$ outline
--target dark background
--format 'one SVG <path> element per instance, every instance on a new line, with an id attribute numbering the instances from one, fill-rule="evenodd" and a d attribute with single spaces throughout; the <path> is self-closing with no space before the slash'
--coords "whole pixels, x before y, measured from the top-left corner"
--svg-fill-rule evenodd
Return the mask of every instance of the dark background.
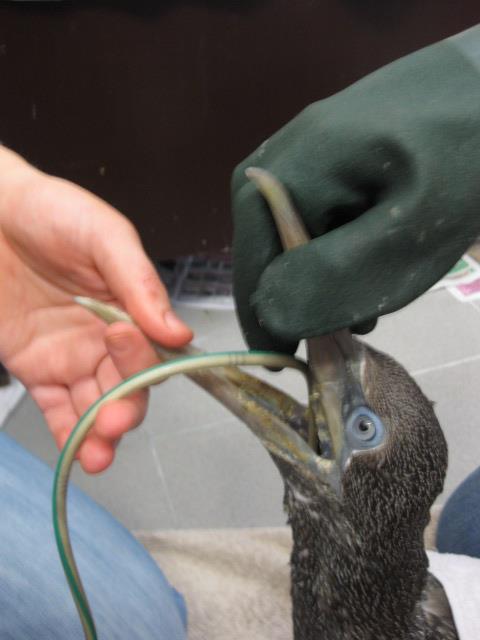
<path id="1" fill-rule="evenodd" d="M 46 171 L 74 180 L 114 204 L 135 222 L 151 255 L 161 259 L 189 253 L 221 250 L 230 247 L 229 177 L 234 165 L 307 104 L 340 89 L 374 69 L 402 55 L 478 23 L 480 12 L 477 1 L 425 0 L 291 0 L 136 2 L 0 2 L 0 140 Z"/>

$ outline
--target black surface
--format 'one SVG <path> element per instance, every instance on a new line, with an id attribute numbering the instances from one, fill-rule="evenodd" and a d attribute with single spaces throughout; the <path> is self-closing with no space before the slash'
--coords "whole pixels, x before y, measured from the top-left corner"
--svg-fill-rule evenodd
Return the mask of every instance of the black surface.
<path id="1" fill-rule="evenodd" d="M 42 169 L 74 180 L 117 206 L 135 222 L 151 254 L 165 258 L 198 251 L 219 250 L 230 245 L 229 176 L 234 165 L 306 104 L 336 91 L 388 61 L 477 23 L 480 10 L 473 0 L 457 3 L 445 0 L 375 2 L 371 0 L 271 0 L 228 2 L 200 0 L 188 2 L 0 2 L 0 140 L 23 154 Z"/>
<path id="2" fill-rule="evenodd" d="M 5 386 L 7 386 L 10 382 L 10 377 L 8 372 L 2 364 L 1 362 L 0 365 L 0 387 Z"/>

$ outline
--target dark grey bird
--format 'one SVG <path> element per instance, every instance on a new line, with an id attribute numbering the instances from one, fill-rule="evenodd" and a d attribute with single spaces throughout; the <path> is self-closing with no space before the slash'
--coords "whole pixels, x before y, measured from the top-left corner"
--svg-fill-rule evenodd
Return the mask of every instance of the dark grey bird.
<path id="1" fill-rule="evenodd" d="M 194 373 L 192 377 L 243 420 L 267 449 L 280 472 L 285 486 L 284 504 L 293 535 L 291 562 L 291 590 L 294 640 L 456 640 L 458 636 L 447 597 L 442 586 L 429 572 L 423 537 L 433 502 L 442 489 L 447 466 L 447 445 L 432 405 L 406 370 L 390 357 L 369 347 L 344 330 L 336 334 L 316 339 L 310 391 L 310 410 L 286 395 L 253 377 L 232 368 Z M 316 438 L 311 439 L 312 422 Z"/>
<path id="2" fill-rule="evenodd" d="M 405 370 L 391 358 L 351 339 L 350 355 L 338 344 L 335 370 L 343 373 L 343 381 L 337 387 L 338 402 L 327 410 L 331 416 L 338 410 L 337 433 L 332 432 L 332 458 L 312 452 L 317 458 L 318 473 L 312 473 L 313 465 L 272 455 L 285 483 L 285 506 L 293 534 L 291 573 L 294 640 L 371 640 L 456 639 L 457 635 L 449 605 L 442 587 L 427 571 L 428 562 L 423 543 L 423 532 L 429 521 L 430 507 L 442 488 L 447 465 L 447 446 L 431 404 Z M 363 395 L 362 404 L 356 404 L 359 390 Z"/>

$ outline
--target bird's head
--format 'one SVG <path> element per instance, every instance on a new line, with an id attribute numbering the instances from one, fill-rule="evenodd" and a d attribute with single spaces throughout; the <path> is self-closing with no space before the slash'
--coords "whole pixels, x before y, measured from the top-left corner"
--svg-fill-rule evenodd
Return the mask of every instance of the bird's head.
<path id="1" fill-rule="evenodd" d="M 315 346 L 311 404 L 316 409 L 318 446 L 303 450 L 300 456 L 284 442 L 277 443 L 281 456 L 270 450 L 286 485 L 286 507 L 291 520 L 300 515 L 304 521 L 311 510 L 315 519 L 322 511 L 335 512 L 337 517 L 348 520 L 356 535 L 372 542 L 414 527 L 422 531 L 428 521 L 430 507 L 442 488 L 447 466 L 447 446 L 432 405 L 406 370 L 390 357 L 373 349 L 351 336 L 347 330 L 318 339 Z"/>

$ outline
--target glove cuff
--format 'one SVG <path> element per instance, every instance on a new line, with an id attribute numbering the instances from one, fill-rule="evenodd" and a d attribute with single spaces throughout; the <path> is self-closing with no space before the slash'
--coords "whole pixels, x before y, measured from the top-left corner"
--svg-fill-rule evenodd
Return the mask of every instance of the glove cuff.
<path id="1" fill-rule="evenodd" d="M 480 24 L 466 30 L 447 39 L 447 41 L 451 44 L 458 50 L 480 71 Z"/>

